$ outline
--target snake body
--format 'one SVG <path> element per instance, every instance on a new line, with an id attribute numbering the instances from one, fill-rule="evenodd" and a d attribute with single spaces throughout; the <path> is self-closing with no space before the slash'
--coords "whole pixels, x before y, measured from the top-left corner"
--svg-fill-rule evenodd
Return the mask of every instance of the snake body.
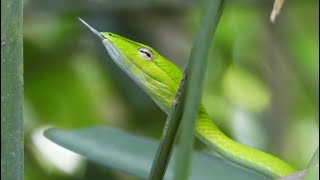
<path id="1" fill-rule="evenodd" d="M 143 44 L 135 42 L 120 36 L 113 33 L 105 32 L 99 33 L 86 23 L 80 19 L 89 29 L 101 39 L 109 54 L 115 63 L 135 81 L 155 102 L 164 112 L 168 114 L 174 100 L 178 87 L 183 75 L 182 71 L 174 64 L 162 56 L 152 48 Z M 258 172 L 272 178 L 282 177 L 297 171 L 297 170 L 282 160 L 265 152 L 243 145 L 231 139 L 221 132 L 211 119 L 202 104 L 200 106 L 198 112 L 198 118 L 196 122 L 195 133 L 196 136 L 209 147 L 226 159 L 241 166 L 245 167 Z"/>

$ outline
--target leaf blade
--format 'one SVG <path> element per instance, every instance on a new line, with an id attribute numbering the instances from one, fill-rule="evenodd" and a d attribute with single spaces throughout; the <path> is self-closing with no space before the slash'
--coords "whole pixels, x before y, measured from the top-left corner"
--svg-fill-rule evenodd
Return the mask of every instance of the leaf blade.
<path id="1" fill-rule="evenodd" d="M 198 115 L 198 108 L 200 107 L 200 103 L 202 94 L 202 90 L 206 66 L 210 47 L 211 47 L 211 42 L 213 38 L 224 7 L 224 0 L 207 0 L 205 4 L 205 8 L 203 16 L 201 20 L 201 25 L 196 38 L 189 58 L 187 70 L 189 74 L 186 83 L 185 91 L 186 95 L 182 97 L 183 104 L 183 109 L 181 126 L 181 130 L 179 139 L 179 143 L 181 148 L 178 149 L 179 151 L 176 161 L 177 165 L 174 179 L 179 179 L 184 180 L 188 179 L 189 173 L 189 169 L 191 162 L 191 156 L 193 149 L 194 134 L 194 130 L 196 119 Z"/>
<path id="2" fill-rule="evenodd" d="M 45 136 L 55 143 L 86 157 L 90 160 L 106 167 L 121 171 L 147 180 L 149 174 L 154 156 L 159 142 L 153 139 L 135 135 L 114 128 L 106 127 L 95 127 L 69 131 L 54 128 L 46 131 Z M 254 172 L 228 162 L 222 158 L 210 156 L 199 152 L 194 152 L 193 157 L 193 162 L 191 170 L 191 179 L 209 179 L 213 177 L 213 174 L 221 179 L 267 179 L 267 178 Z M 173 161 L 169 164 L 167 172 L 164 179 L 173 179 Z M 174 151 L 172 156 L 176 156 L 176 152 Z"/>

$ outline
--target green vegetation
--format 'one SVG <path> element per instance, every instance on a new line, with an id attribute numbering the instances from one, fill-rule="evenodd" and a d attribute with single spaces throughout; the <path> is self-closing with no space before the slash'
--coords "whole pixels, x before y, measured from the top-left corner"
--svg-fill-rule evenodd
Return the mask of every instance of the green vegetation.
<path id="1" fill-rule="evenodd" d="M 2 37 L 1 88 L 1 116 L 2 156 L 2 168 L 1 177 L 10 176 L 22 178 L 22 102 L 24 106 L 24 130 L 25 168 L 24 180 L 43 179 L 136 179 L 148 177 L 159 140 L 165 122 L 166 116 L 137 85 L 114 64 L 99 41 L 85 30 L 76 17 L 82 17 L 99 31 L 110 31 L 139 42 L 150 45 L 163 55 L 181 67 L 185 67 L 192 48 L 192 43 L 199 29 L 203 28 L 200 18 L 204 12 L 204 5 L 197 1 L 159 1 L 153 0 L 97 1 L 40 1 L 30 0 L 24 2 L 24 78 L 25 90 L 23 103 L 22 95 L 22 1 L 1 1 Z M 273 154 L 287 161 L 299 169 L 306 169 L 318 145 L 318 90 L 319 78 L 318 29 L 315 25 L 318 15 L 318 1 L 291 1 L 286 2 L 275 24 L 268 22 L 273 2 L 227 1 L 210 48 L 206 69 L 202 66 L 205 77 L 202 84 L 193 85 L 202 95 L 202 101 L 208 112 L 222 130 L 235 140 Z M 218 179 L 264 179 L 265 177 L 234 165 L 220 158 L 196 139 L 192 159 L 186 158 L 186 162 L 190 162 L 190 177 L 207 179 L 212 176 Z M 58 144 L 88 158 L 76 163 L 76 168 L 66 171 L 70 166 L 60 166 L 47 156 L 54 155 L 56 160 L 64 160 L 68 156 L 45 151 L 47 146 L 35 134 L 39 129 L 48 126 L 58 127 L 47 132 L 46 136 Z M 175 158 L 182 153 L 174 152 L 168 167 L 166 178 L 173 177 L 176 170 Z M 189 105 L 193 108 L 201 95 L 197 94 Z M 186 153 L 191 155 L 190 149 L 192 144 L 190 140 Z M 200 66 L 204 60 L 206 52 L 198 61 Z M 17 161 L 12 161 L 13 154 L 7 153 L 14 151 Z M 191 138 L 191 132 L 184 137 Z"/>
<path id="2" fill-rule="evenodd" d="M 1 3 L 1 179 L 8 179 L 23 180 L 23 163 L 24 165 L 23 156 L 23 119 L 22 121 L 23 113 L 23 38 L 22 33 L 23 25 L 22 0 L 3 0 Z"/>

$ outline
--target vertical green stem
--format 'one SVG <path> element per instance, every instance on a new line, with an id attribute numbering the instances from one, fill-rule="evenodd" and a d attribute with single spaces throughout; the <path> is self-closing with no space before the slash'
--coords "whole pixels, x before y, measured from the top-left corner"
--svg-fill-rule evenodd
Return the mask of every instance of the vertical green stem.
<path id="1" fill-rule="evenodd" d="M 165 124 L 158 149 L 154 159 L 149 177 L 149 180 L 162 180 L 165 174 L 171 155 L 178 130 L 181 120 L 183 106 L 184 90 L 185 83 L 184 83 L 187 77 L 187 72 L 185 72 L 183 78 L 180 83 L 178 93 L 177 93 L 175 98 L 175 102 L 172 107 Z"/>
<path id="2" fill-rule="evenodd" d="M 10 180 L 23 180 L 23 111 L 23 43 L 23 12 L 22 14 L 23 4 L 22 0 L 1 0 L 1 179 Z"/>
<path id="3" fill-rule="evenodd" d="M 205 5 L 205 9 L 204 14 L 202 18 L 201 25 L 192 50 L 188 64 L 187 68 L 189 73 L 186 83 L 186 98 L 184 102 L 184 108 L 182 116 L 181 131 L 179 142 L 179 146 L 177 154 L 176 165 L 176 170 L 174 175 L 174 179 L 184 180 L 188 179 L 194 138 L 194 129 L 195 123 L 197 116 L 200 103 L 201 96 L 203 83 L 209 50 L 211 46 L 211 41 L 213 37 L 219 21 L 222 12 L 223 6 L 223 0 L 207 0 Z"/>

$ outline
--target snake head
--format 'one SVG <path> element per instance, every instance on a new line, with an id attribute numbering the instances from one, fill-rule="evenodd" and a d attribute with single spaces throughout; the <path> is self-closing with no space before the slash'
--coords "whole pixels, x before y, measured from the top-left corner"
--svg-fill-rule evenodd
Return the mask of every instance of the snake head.
<path id="1" fill-rule="evenodd" d="M 182 73 L 180 69 L 170 61 L 160 55 L 157 51 L 150 47 L 141 43 L 136 42 L 110 32 L 98 32 L 83 20 L 79 19 L 82 23 L 86 25 L 103 43 L 109 54 L 115 63 L 139 85 L 146 93 L 150 95 L 153 99 L 163 111 L 168 113 L 172 104 L 173 100 L 178 88 L 178 86 L 182 77 Z"/>

